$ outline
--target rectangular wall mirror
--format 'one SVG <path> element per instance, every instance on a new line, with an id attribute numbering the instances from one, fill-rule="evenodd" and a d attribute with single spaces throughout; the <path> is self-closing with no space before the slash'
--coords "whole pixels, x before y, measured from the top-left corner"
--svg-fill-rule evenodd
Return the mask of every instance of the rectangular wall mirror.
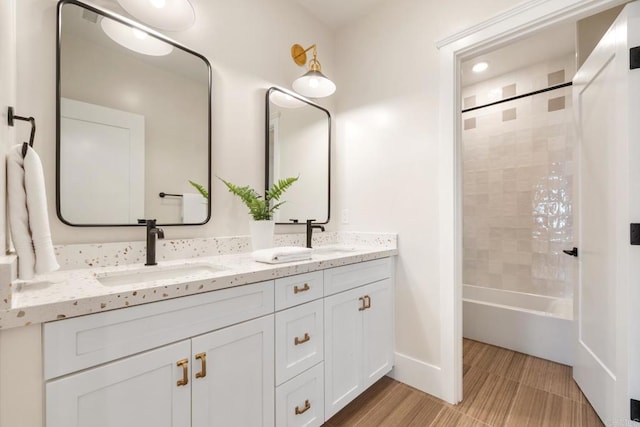
<path id="1" fill-rule="evenodd" d="M 189 181 L 200 185 L 208 192 L 211 185 L 211 66 L 204 56 L 183 47 L 134 22 L 107 11 L 72 0 L 64 0 L 58 3 L 57 60 L 57 101 L 56 202 L 58 217 L 66 224 L 76 226 L 116 226 L 137 225 L 139 219 L 157 219 L 159 225 L 183 225 L 204 224 L 209 220 L 211 211 L 210 200 Z"/>
<path id="2" fill-rule="evenodd" d="M 330 216 L 330 151 L 331 117 L 329 111 L 295 94 L 273 86 L 266 93 L 266 173 L 265 182 L 266 188 L 270 188 L 273 182 L 283 178 L 299 176 L 299 180 L 288 190 L 282 198 L 287 201 L 275 212 L 274 219 L 277 223 L 302 223 L 311 218 L 317 223 L 328 223 Z"/>

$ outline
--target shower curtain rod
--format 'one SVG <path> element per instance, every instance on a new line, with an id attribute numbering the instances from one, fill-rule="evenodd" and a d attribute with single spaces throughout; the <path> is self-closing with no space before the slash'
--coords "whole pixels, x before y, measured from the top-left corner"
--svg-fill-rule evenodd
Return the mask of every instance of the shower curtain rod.
<path id="1" fill-rule="evenodd" d="M 530 96 L 535 95 L 554 90 L 570 86 L 572 86 L 572 82 L 567 82 L 561 84 L 542 89 L 508 98 L 497 101 L 483 105 L 464 109 L 460 112 L 464 113 L 476 110 L 487 107 L 496 105 Z"/>

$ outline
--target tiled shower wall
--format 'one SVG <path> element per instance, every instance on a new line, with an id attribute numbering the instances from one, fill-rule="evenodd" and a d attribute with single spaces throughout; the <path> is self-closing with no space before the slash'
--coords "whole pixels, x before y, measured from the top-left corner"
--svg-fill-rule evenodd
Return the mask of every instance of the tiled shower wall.
<path id="1" fill-rule="evenodd" d="M 570 258 L 561 251 L 572 247 L 573 233 L 572 224 L 573 155 L 574 135 L 571 92 L 570 87 L 512 101 L 462 114 L 463 156 L 463 282 L 467 284 L 551 296 L 572 297 Z M 468 108 L 570 81 L 575 73 L 575 55 L 565 57 L 532 66 L 483 82 L 463 88 L 463 107 Z"/>

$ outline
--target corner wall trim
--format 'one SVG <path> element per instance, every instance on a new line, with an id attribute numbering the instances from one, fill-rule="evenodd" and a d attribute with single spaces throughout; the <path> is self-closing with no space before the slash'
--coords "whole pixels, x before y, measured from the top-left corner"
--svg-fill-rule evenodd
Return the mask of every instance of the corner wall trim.
<path id="1" fill-rule="evenodd" d="M 395 354 L 395 366 L 389 376 L 394 379 L 443 400 L 441 384 L 442 384 L 442 373 L 441 368 L 397 352 Z"/>

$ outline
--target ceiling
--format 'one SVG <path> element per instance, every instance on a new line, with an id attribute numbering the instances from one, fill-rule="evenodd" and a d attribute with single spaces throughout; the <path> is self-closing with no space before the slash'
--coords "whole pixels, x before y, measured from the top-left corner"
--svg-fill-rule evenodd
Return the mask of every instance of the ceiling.
<path id="1" fill-rule="evenodd" d="M 571 23 L 552 28 L 526 39 L 475 57 L 466 61 L 462 65 L 462 86 L 476 83 L 544 60 L 556 58 L 575 52 L 575 23 Z M 379 4 L 389 0 L 294 0 L 325 24 L 334 29 L 338 28 L 367 15 Z M 471 71 L 472 65 L 482 60 L 490 63 L 490 68 L 483 73 L 478 74 Z"/>
<path id="2" fill-rule="evenodd" d="M 388 0 L 294 0 L 310 12 L 325 24 L 334 29 L 338 28 L 361 17 L 366 15 L 377 5 Z"/>
<path id="3" fill-rule="evenodd" d="M 492 78 L 545 60 L 558 58 L 576 52 L 575 39 L 576 30 L 575 23 L 568 23 L 545 30 L 525 39 L 510 44 L 501 48 L 474 57 L 462 63 L 461 72 L 462 87 Z M 484 73 L 475 73 L 470 69 L 476 62 L 486 61 L 490 66 Z"/>

